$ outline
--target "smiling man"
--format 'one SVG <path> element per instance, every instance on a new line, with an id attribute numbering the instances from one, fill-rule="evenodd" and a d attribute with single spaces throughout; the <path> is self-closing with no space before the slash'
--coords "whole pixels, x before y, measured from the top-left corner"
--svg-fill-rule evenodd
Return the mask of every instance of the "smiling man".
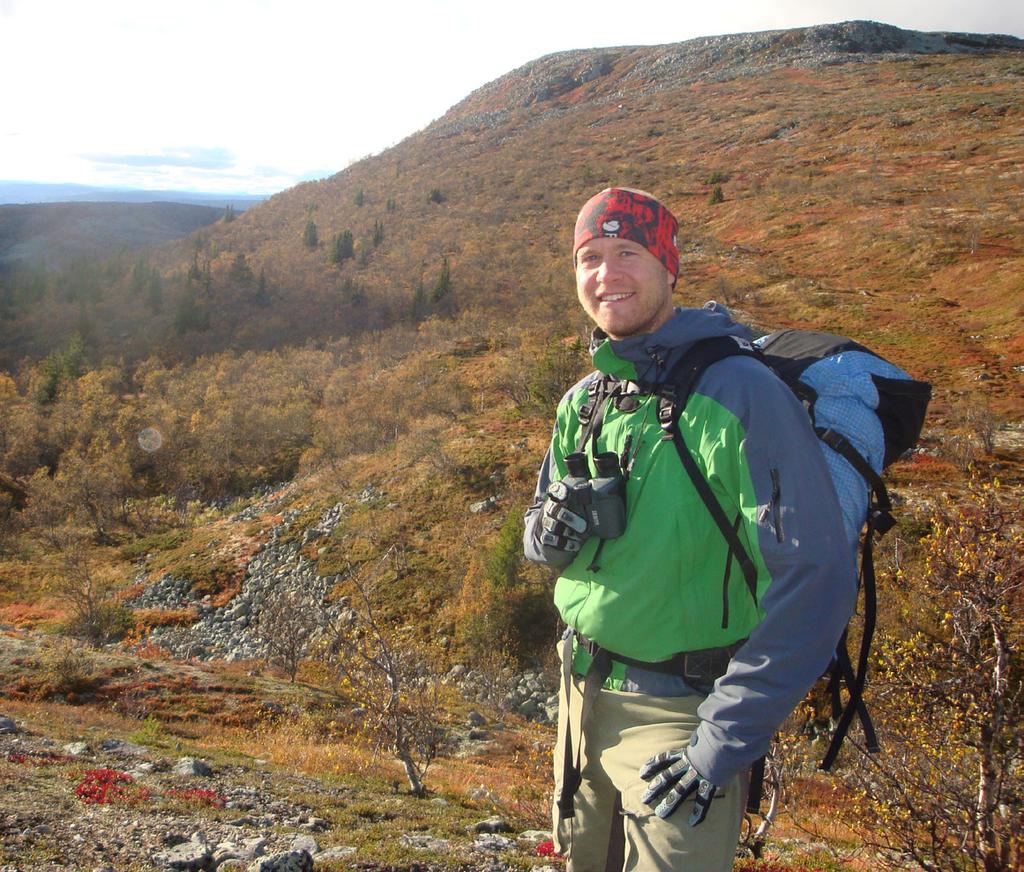
<path id="1" fill-rule="evenodd" d="M 573 253 L 578 299 L 596 325 L 590 347 L 596 370 L 568 392 L 558 406 L 554 434 L 526 520 L 526 556 L 559 571 L 554 600 L 567 629 L 561 651 L 563 670 L 555 767 L 554 838 L 571 872 L 617 870 L 730 871 L 742 820 L 749 766 L 767 751 L 771 736 L 827 665 L 853 607 L 856 588 L 852 556 L 845 542 L 837 498 L 808 417 L 789 389 L 749 352 L 749 332 L 713 303 L 699 309 L 675 308 L 673 294 L 679 270 L 676 217 L 649 193 L 612 187 L 586 202 L 576 222 Z M 684 390 L 685 372 L 710 341 L 745 351 L 716 359 Z"/>

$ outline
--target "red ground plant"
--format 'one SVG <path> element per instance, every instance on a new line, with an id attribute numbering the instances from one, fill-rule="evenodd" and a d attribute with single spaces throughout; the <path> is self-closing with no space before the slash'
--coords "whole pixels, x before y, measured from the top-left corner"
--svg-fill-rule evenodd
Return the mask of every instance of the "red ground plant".
<path id="1" fill-rule="evenodd" d="M 166 796 L 192 804 L 209 806 L 215 808 L 223 808 L 226 802 L 226 797 L 217 793 L 216 791 L 196 788 L 170 789 L 166 791 Z"/>
<path id="2" fill-rule="evenodd" d="M 147 801 L 150 795 L 148 789 L 135 784 L 132 775 L 110 769 L 103 768 L 85 771 L 74 792 L 84 803 L 102 805 L 118 802 L 132 804 Z"/>

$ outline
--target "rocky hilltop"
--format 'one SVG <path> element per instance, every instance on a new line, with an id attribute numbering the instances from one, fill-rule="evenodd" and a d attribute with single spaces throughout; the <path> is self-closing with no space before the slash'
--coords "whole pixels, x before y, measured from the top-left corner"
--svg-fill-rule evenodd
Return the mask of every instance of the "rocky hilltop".
<path id="1" fill-rule="evenodd" d="M 853 21 L 802 28 L 705 37 L 654 47 L 619 47 L 560 52 L 537 59 L 484 86 L 451 109 L 433 128 L 438 133 L 451 133 L 475 124 L 494 128 L 518 108 L 530 107 L 567 112 L 580 103 L 634 97 L 637 84 L 643 93 L 654 93 L 700 82 L 718 82 L 786 67 L 819 67 L 850 63 L 903 59 L 917 55 L 1024 51 L 1024 40 L 1009 35 L 912 31 L 872 21 Z"/>

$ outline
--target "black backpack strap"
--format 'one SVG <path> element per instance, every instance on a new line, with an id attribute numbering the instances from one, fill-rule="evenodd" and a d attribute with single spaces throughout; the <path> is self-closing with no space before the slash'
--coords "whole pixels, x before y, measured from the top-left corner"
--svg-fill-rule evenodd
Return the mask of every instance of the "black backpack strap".
<path id="1" fill-rule="evenodd" d="M 836 659 L 830 684 L 833 700 L 833 712 L 838 719 L 829 748 L 820 765 L 820 769 L 827 770 L 833 765 L 855 715 L 859 718 L 864 734 L 867 750 L 873 753 L 881 750 L 874 727 L 863 700 L 863 692 L 867 676 L 869 652 L 876 624 L 877 604 L 876 582 L 873 560 L 873 539 L 876 533 L 880 535 L 891 527 L 891 523 L 883 529 L 876 528 L 874 516 L 870 511 L 863 540 L 861 556 L 860 587 L 864 594 L 864 610 L 862 635 L 856 670 L 853 665 L 848 652 L 845 632 L 837 648 Z M 841 705 L 840 683 L 845 683 L 848 695 L 845 707 Z M 886 514 L 890 522 L 892 516 Z"/>
<path id="2" fill-rule="evenodd" d="M 592 440 L 595 444 L 601 430 L 607 398 L 616 380 L 611 376 L 604 374 L 592 381 L 587 388 L 588 397 L 587 402 L 582 405 L 578 413 L 578 419 L 582 427 L 577 443 L 576 451 L 583 451 L 588 440 Z"/>
<path id="3" fill-rule="evenodd" d="M 896 524 L 891 512 L 891 501 L 884 483 L 879 475 L 845 437 L 833 429 L 816 428 L 815 431 L 821 440 L 845 459 L 861 476 L 869 486 L 874 498 L 869 508 L 868 522 L 872 529 L 868 531 L 882 536 Z"/>
<path id="4" fill-rule="evenodd" d="M 766 757 L 762 756 L 751 766 L 750 773 L 746 807 L 746 811 L 752 814 L 759 814 L 763 795 L 763 787 L 766 765 Z"/>
<path id="5" fill-rule="evenodd" d="M 859 718 L 864 734 L 867 749 L 872 753 L 879 750 L 876 732 L 863 700 L 863 692 L 867 676 L 869 651 L 875 628 L 877 609 L 876 582 L 873 559 L 873 541 L 876 535 L 881 537 L 896 524 L 891 512 L 891 501 L 884 483 L 879 475 L 845 437 L 831 429 L 815 428 L 819 438 L 848 462 L 868 484 L 872 495 L 868 510 L 867 525 L 862 542 L 859 585 L 864 594 L 864 618 L 861 642 L 856 668 L 851 661 L 847 646 L 845 632 L 837 648 L 835 664 L 830 681 L 834 717 L 839 717 L 828 750 L 819 767 L 827 771 L 833 765 L 855 715 Z M 841 684 L 846 685 L 848 697 L 845 706 L 841 702 Z"/>
<path id="6" fill-rule="evenodd" d="M 688 449 L 678 426 L 678 421 L 699 378 L 710 365 L 727 357 L 746 356 L 764 360 L 759 352 L 749 343 L 731 336 L 724 336 L 698 341 L 672 370 L 668 383 L 657 388 L 659 396 L 658 417 L 666 436 L 672 438 L 684 468 L 726 542 L 732 557 L 736 559 L 752 597 L 756 602 L 757 596 L 757 570 L 748 552 L 738 535 L 738 526 L 730 522 L 714 494 L 706 477 L 700 470 Z"/>

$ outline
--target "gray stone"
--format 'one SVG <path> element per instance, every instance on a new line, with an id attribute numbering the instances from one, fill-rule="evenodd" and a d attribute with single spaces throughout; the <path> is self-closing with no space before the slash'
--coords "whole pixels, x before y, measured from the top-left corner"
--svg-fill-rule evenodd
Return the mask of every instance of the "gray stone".
<path id="1" fill-rule="evenodd" d="M 484 500 L 470 505 L 470 512 L 474 514 L 485 513 L 496 511 L 498 507 L 498 500 L 494 495 Z"/>
<path id="2" fill-rule="evenodd" d="M 548 831 L 534 830 L 528 830 L 520 833 L 517 837 L 519 841 L 539 844 L 552 838 L 552 834 Z"/>
<path id="3" fill-rule="evenodd" d="M 450 848 L 450 841 L 423 834 L 404 834 L 400 837 L 400 841 L 404 844 L 417 849 L 434 851 L 439 852 L 447 852 Z"/>
<path id="4" fill-rule="evenodd" d="M 490 734 L 487 730 L 479 729 L 473 729 L 468 732 L 468 737 L 470 740 L 477 741 L 485 740 L 489 738 Z"/>
<path id="5" fill-rule="evenodd" d="M 498 835 L 497 834 L 480 834 L 475 840 L 473 844 L 474 849 L 488 851 L 500 852 L 508 850 L 515 847 L 515 843 L 512 839 Z"/>
<path id="6" fill-rule="evenodd" d="M 320 853 L 320 848 L 318 843 L 312 836 L 306 835 L 299 835 L 292 839 L 290 847 L 292 851 L 306 851 L 312 855 L 316 855 Z"/>
<path id="7" fill-rule="evenodd" d="M 509 832 L 513 829 L 506 821 L 498 816 L 493 816 L 485 820 L 472 825 L 471 830 L 479 833 L 486 833 L 493 834 L 498 833 Z"/>
<path id="8" fill-rule="evenodd" d="M 173 769 L 174 774 L 205 777 L 211 776 L 214 773 L 212 769 L 206 762 L 196 758 L 188 757 L 182 757 L 175 765 Z"/>
<path id="9" fill-rule="evenodd" d="M 529 717 L 537 712 L 540 707 L 538 701 L 531 698 L 523 702 L 519 707 L 519 713 L 524 717 Z"/>
<path id="10" fill-rule="evenodd" d="M 174 846 L 153 856 L 153 860 L 164 870 L 174 870 L 174 872 L 205 872 L 213 869 L 213 856 L 208 846 L 204 844 L 190 841 Z"/>
<path id="11" fill-rule="evenodd" d="M 473 709 L 467 716 L 467 722 L 470 727 L 478 727 L 486 725 L 486 719 L 483 715 Z"/>
<path id="12" fill-rule="evenodd" d="M 5 717 L 0 717 L 0 734 L 14 734 L 19 732 L 19 729 L 16 724 L 12 719 Z"/>
<path id="13" fill-rule="evenodd" d="M 227 860 L 237 860 L 241 862 L 242 858 L 242 854 L 237 847 L 228 843 L 217 846 L 213 853 L 214 866 L 219 869 Z"/>
<path id="14" fill-rule="evenodd" d="M 251 838 L 244 841 L 241 855 L 243 859 L 249 861 L 264 855 L 268 839 L 264 837 Z"/>
<path id="15" fill-rule="evenodd" d="M 89 745 L 85 742 L 74 742 L 63 746 L 62 751 L 64 754 L 77 757 L 89 752 Z"/>
<path id="16" fill-rule="evenodd" d="M 313 857 L 306 851 L 289 851 L 275 854 L 263 859 L 254 861 L 248 868 L 248 872 L 312 872 L 314 865 Z"/>
<path id="17" fill-rule="evenodd" d="M 148 749 L 136 744 L 116 739 L 105 739 L 100 744 L 100 750 L 110 753 L 127 756 L 144 757 L 150 756 Z"/>

